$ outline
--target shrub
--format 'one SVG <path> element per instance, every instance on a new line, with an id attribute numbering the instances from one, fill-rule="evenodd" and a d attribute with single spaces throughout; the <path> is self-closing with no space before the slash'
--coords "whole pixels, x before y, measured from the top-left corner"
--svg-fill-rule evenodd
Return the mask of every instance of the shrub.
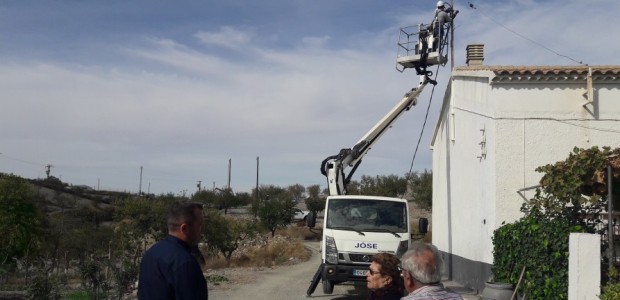
<path id="1" fill-rule="evenodd" d="M 603 287 L 603 291 L 600 297 L 601 300 L 613 300 L 620 299 L 620 283 L 613 283 Z"/>
<path id="2" fill-rule="evenodd" d="M 549 219 L 538 213 L 533 213 L 514 223 L 503 225 L 495 231 L 493 236 L 494 252 L 494 262 L 493 271 L 496 282 L 508 282 L 516 285 L 523 267 L 525 267 L 525 273 L 519 291 L 534 299 L 568 299 L 568 270 L 569 236 L 570 232 L 583 232 L 583 227 L 567 219 Z"/>
<path id="3" fill-rule="evenodd" d="M 35 269 L 35 273 L 27 287 L 28 299 L 37 300 L 58 300 L 62 299 L 62 289 L 65 285 L 66 279 L 60 276 L 53 275 L 49 274 L 43 269 Z"/>

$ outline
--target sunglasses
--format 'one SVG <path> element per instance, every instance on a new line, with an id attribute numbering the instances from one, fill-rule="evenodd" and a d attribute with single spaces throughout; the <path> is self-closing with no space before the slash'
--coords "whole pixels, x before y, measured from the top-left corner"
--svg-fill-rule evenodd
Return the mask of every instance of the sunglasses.
<path id="1" fill-rule="evenodd" d="M 370 275 L 381 274 L 383 274 L 379 271 L 375 271 L 369 268 L 368 272 Z"/>
<path id="2" fill-rule="evenodd" d="M 403 268 L 400 266 L 398 266 L 398 269 L 401 274 L 401 276 L 404 276 L 405 273 L 411 274 L 409 270 L 408 272 L 408 270 Z"/>

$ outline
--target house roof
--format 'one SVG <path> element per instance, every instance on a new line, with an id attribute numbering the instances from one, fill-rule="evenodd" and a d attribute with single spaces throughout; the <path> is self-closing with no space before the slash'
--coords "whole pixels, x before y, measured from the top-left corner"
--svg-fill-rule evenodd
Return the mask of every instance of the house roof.
<path id="1" fill-rule="evenodd" d="M 542 83 L 552 81 L 571 81 L 569 82 L 582 81 L 585 83 L 590 69 L 592 70 L 592 78 L 594 82 L 609 81 L 616 81 L 620 80 L 620 65 L 570 66 L 522 66 L 480 65 L 471 65 L 467 66 L 458 66 L 454 68 L 453 76 L 461 72 L 466 73 L 461 75 L 467 76 L 471 74 L 470 72 L 482 71 L 491 72 L 495 75 L 491 79 L 491 83 L 499 84 L 504 83 L 530 83 L 538 81 Z M 449 106 L 451 90 L 451 80 L 447 87 L 439 118 L 437 121 L 431 144 L 433 147 L 437 136 L 440 124 L 445 113 Z"/>
<path id="2" fill-rule="evenodd" d="M 508 82 L 531 81 L 548 81 L 585 80 L 590 68 L 592 71 L 592 76 L 594 81 L 607 80 L 620 80 L 620 65 L 582 66 L 501 66 L 479 65 L 474 65 L 470 66 L 457 66 L 454 71 L 491 71 L 496 75 L 491 82 Z"/>

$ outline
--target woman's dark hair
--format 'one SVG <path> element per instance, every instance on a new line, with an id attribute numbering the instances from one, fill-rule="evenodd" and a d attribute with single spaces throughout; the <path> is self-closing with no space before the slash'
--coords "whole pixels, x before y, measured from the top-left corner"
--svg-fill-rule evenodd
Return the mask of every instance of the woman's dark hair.
<path id="1" fill-rule="evenodd" d="M 373 255 L 371 261 L 376 263 L 381 266 L 380 273 L 386 275 L 391 276 L 393 284 L 397 284 L 400 279 L 400 268 L 399 270 L 400 261 L 397 257 L 391 254 L 387 253 L 378 253 L 380 254 Z"/>

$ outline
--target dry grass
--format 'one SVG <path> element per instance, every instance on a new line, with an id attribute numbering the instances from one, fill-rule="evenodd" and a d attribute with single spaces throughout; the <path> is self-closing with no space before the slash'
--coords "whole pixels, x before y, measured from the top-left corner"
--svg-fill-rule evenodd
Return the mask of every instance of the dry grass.
<path id="1" fill-rule="evenodd" d="M 313 233 L 307 227 L 297 226 L 290 226 L 285 229 L 278 230 L 275 237 L 269 239 L 266 245 L 254 246 L 243 250 L 240 255 L 234 256 L 229 262 L 221 255 L 207 257 L 206 265 L 211 269 L 217 269 L 235 267 L 270 267 L 278 265 L 285 265 L 294 264 L 303 261 L 307 261 L 311 256 L 311 252 L 304 247 L 304 240 L 320 239 L 321 233 Z"/>
<path id="2" fill-rule="evenodd" d="M 270 238 L 268 244 L 263 246 L 255 246 L 245 250 L 242 254 L 234 257 L 229 262 L 221 255 L 208 257 L 206 263 L 209 269 L 216 269 L 240 267 L 245 267 L 249 268 L 258 267 L 270 267 L 278 265 L 288 265 L 308 260 L 311 256 L 311 252 L 304 247 L 304 241 L 314 240 L 319 241 L 322 235 L 321 228 L 311 229 L 300 223 L 277 231 L 275 238 Z M 421 241 L 428 243 L 432 243 L 432 232 L 428 231 L 425 236 L 419 235 L 413 241 Z M 418 225 L 415 221 L 411 226 L 412 232 L 416 233 L 418 230 Z"/>
<path id="3" fill-rule="evenodd" d="M 280 235 L 292 238 L 300 238 L 306 241 L 320 241 L 322 236 L 322 232 L 320 228 L 318 229 L 310 229 L 306 226 L 304 221 L 300 221 L 299 223 L 295 224 L 297 226 L 290 226 L 283 230 L 279 230 L 278 233 Z"/>

